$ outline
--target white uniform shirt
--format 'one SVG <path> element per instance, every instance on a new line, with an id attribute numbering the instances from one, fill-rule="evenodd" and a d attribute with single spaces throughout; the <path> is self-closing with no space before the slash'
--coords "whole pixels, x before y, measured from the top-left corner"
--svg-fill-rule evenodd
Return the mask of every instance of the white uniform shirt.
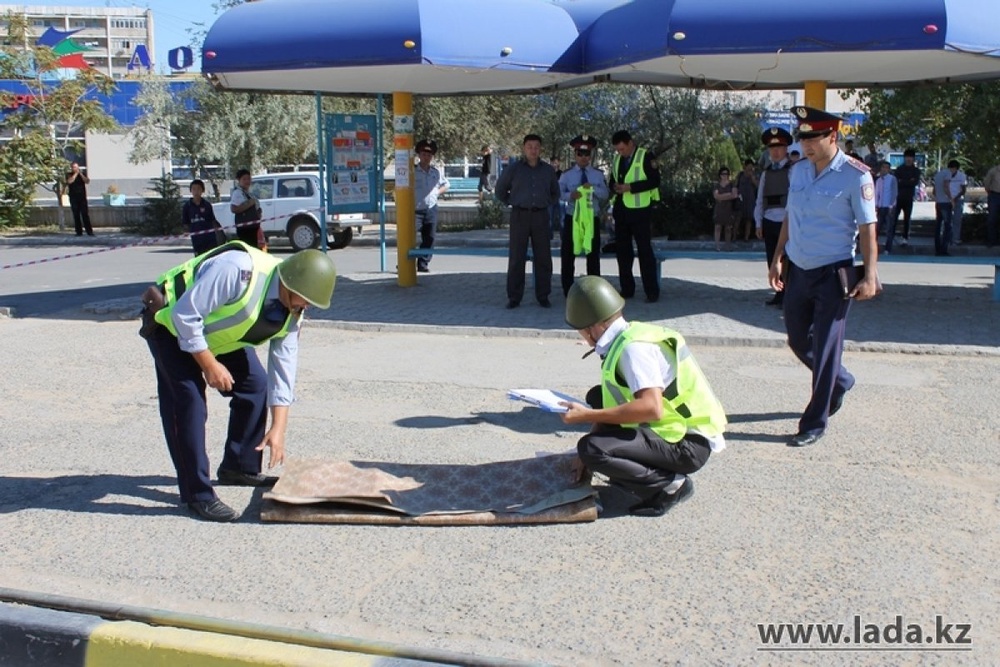
<path id="1" fill-rule="evenodd" d="M 237 301 L 246 289 L 252 270 L 252 260 L 246 252 L 228 251 L 204 261 L 196 273 L 196 279 L 188 290 L 178 300 L 171 313 L 172 322 L 176 330 L 180 349 L 190 354 L 209 349 L 204 335 L 204 318 L 219 307 Z M 268 406 L 288 406 L 295 400 L 293 391 L 297 369 L 299 318 L 294 318 L 286 336 L 269 340 L 268 367 Z M 276 276 L 270 283 L 265 299 L 269 301 L 278 299 L 280 283 Z"/>
<path id="2" fill-rule="evenodd" d="M 619 366 L 633 396 L 643 389 L 656 387 L 663 391 L 672 383 L 676 376 L 676 370 L 668 361 L 657 343 L 633 341 L 626 346 L 619 359 Z M 628 323 L 623 317 L 614 321 L 595 344 L 595 351 L 602 357 L 607 356 L 616 338 L 628 327 Z M 700 435 L 708 440 L 712 451 L 717 452 L 725 448 L 725 440 L 722 434 L 712 436 L 702 432 L 697 428 L 692 428 L 690 432 Z"/>

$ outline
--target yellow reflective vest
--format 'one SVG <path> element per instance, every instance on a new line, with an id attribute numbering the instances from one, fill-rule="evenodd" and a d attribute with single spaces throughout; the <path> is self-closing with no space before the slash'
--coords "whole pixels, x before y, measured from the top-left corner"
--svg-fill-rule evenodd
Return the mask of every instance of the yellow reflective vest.
<path id="1" fill-rule="evenodd" d="M 204 317 L 204 333 L 208 349 L 215 355 L 220 355 L 286 335 L 290 326 L 298 316 L 290 312 L 283 322 L 270 322 L 263 315 L 268 289 L 272 280 L 278 280 L 276 268 L 281 260 L 239 241 L 232 241 L 212 249 L 162 274 L 157 280 L 165 299 L 165 306 L 155 314 L 155 320 L 176 336 L 177 332 L 171 317 L 175 305 L 180 298 L 195 281 L 197 272 L 202 263 L 225 252 L 236 251 L 248 252 L 253 263 L 252 272 L 245 291 L 235 302 L 223 305 Z"/>
<path id="2" fill-rule="evenodd" d="M 625 348 L 631 342 L 655 343 L 675 370 L 675 379 L 663 392 L 663 415 L 659 421 L 646 424 L 666 442 L 678 442 L 690 431 L 695 430 L 702 435 L 711 436 L 722 434 L 727 422 L 723 408 L 711 389 L 705 376 L 681 335 L 677 332 L 663 327 L 632 321 L 627 328 L 617 336 L 602 364 L 602 384 L 603 406 L 610 407 L 630 402 L 634 397 L 624 380 L 617 372 L 618 363 Z M 626 427 L 635 428 L 640 424 L 622 424 Z"/>
<path id="3" fill-rule="evenodd" d="M 643 192 L 635 193 L 629 192 L 615 195 L 622 198 L 622 202 L 626 208 L 648 208 L 652 202 L 660 200 L 659 189 L 654 188 Z M 622 183 L 628 184 L 643 181 L 647 179 L 644 169 L 646 150 L 640 147 L 636 149 L 632 157 L 632 161 Z M 613 160 L 613 174 L 618 178 L 621 156 L 616 154 Z"/>

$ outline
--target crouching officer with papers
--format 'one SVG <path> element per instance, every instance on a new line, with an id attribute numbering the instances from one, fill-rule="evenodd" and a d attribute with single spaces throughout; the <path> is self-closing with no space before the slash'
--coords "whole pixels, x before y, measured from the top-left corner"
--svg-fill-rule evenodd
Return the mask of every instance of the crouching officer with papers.
<path id="1" fill-rule="evenodd" d="M 623 319 L 624 300 L 608 281 L 594 275 L 577 278 L 566 299 L 566 320 L 602 358 L 602 381 L 585 396 L 589 406 L 570 402 L 562 418 L 566 424 L 592 423 L 592 431 L 577 442 L 581 477 L 586 469 L 606 475 L 612 484 L 628 491 L 641 500 L 628 509 L 634 516 L 662 516 L 670 507 L 691 497 L 694 487 L 690 475 L 704 466 L 712 452 L 724 450 L 725 413 L 680 333 L 662 327 Z"/>
<path id="2" fill-rule="evenodd" d="M 143 296 L 145 306 L 140 334 L 146 339 L 155 363 L 160 414 L 167 444 L 177 475 L 180 495 L 191 511 L 207 521 L 232 522 L 240 516 L 217 497 L 211 481 L 205 443 L 205 424 L 207 419 L 206 384 L 230 399 L 230 419 L 224 454 L 217 475 L 221 485 L 268 486 L 277 480 L 261 473 L 264 448 L 270 448 L 269 468 L 283 463 L 288 408 L 292 401 L 297 368 L 298 330 L 306 306 L 329 307 L 337 276 L 332 259 L 317 250 L 304 250 L 283 261 L 239 241 L 232 241 L 165 272 Z M 269 342 L 268 371 L 264 370 L 252 346 Z M 268 405 L 271 409 L 271 428 L 266 429 Z"/>

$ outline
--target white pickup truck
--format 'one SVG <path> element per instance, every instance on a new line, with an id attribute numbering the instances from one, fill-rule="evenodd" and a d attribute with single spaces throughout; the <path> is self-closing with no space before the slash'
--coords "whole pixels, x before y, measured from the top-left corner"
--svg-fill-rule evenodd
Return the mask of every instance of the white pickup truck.
<path id="1" fill-rule="evenodd" d="M 321 209 L 319 193 L 319 174 L 315 172 L 288 172 L 253 176 L 250 192 L 259 201 L 261 208 L 262 227 L 266 238 L 287 237 L 295 251 L 321 247 Z M 352 242 L 355 227 L 360 234 L 362 227 L 372 222 L 362 214 L 336 214 L 327 216 L 328 246 L 333 249 L 344 248 Z M 217 219 L 225 227 L 228 236 L 235 237 L 234 216 L 227 201 L 214 204 L 213 208 Z"/>

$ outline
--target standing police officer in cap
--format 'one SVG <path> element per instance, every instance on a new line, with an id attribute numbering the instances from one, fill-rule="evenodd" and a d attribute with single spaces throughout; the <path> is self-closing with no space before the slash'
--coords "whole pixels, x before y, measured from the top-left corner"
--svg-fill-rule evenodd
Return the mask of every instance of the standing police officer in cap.
<path id="1" fill-rule="evenodd" d="M 575 258 L 580 255 L 586 255 L 587 275 L 600 276 L 600 239 L 599 214 L 602 202 L 608 201 L 609 191 L 602 171 L 591 166 L 592 154 L 597 144 L 596 139 L 587 135 L 578 135 L 569 143 L 575 150 L 576 165 L 562 173 L 559 180 L 561 198 L 566 204 L 566 213 L 562 227 L 560 252 L 561 258 L 561 279 L 564 296 L 568 294 L 574 280 Z"/>
<path id="2" fill-rule="evenodd" d="M 791 169 L 786 214 L 769 273 L 770 284 L 777 290 L 784 290 L 784 319 L 790 347 L 799 360 L 813 372 L 811 398 L 799 422 L 798 433 L 788 442 L 792 447 L 815 444 L 824 434 L 829 416 L 841 409 L 845 395 L 854 385 L 855 379 L 841 364 L 846 323 L 851 297 L 860 300 L 872 299 L 881 291 L 877 270 L 876 216 L 873 180 L 866 165 L 838 149 L 837 140 L 841 118 L 820 110 L 797 105 L 791 109 L 798 120 L 797 136 L 806 158 Z M 838 274 L 840 268 L 852 273 L 856 241 L 860 243 L 865 272 L 864 277 L 845 292 Z"/>
<path id="3" fill-rule="evenodd" d="M 219 485 L 270 486 L 277 479 L 261 474 L 263 450 L 270 447 L 269 468 L 282 464 L 288 412 L 296 376 L 299 328 L 303 311 L 308 306 L 329 307 L 337 276 L 332 259 L 315 249 L 302 250 L 283 261 L 237 240 L 218 247 L 162 274 L 143 296 L 144 305 L 142 334 L 155 361 L 160 415 L 167 444 L 177 475 L 181 499 L 201 519 L 220 522 L 234 521 L 240 516 L 217 497 L 211 482 L 205 442 L 206 384 L 230 399 L 230 418 L 224 454 L 218 469 Z M 269 342 L 268 371 L 263 369 L 252 346 Z M 268 405 L 271 410 L 271 427 L 265 431 Z"/>
<path id="4" fill-rule="evenodd" d="M 757 238 L 765 240 L 767 267 L 771 266 L 785 214 L 785 209 L 789 188 L 789 173 L 792 163 L 788 157 L 788 147 L 792 142 L 792 135 L 782 128 L 772 127 L 763 132 L 762 141 L 768 151 L 769 165 L 760 178 L 754 213 Z M 764 304 L 782 306 L 783 292 L 779 290 Z"/>
<path id="5" fill-rule="evenodd" d="M 418 158 L 418 163 L 414 171 L 415 219 L 416 225 L 421 237 L 420 249 L 432 249 L 435 240 L 437 224 L 438 198 L 450 188 L 450 182 L 431 162 L 438 149 L 436 142 L 425 140 L 418 141 L 415 148 Z M 429 272 L 429 266 L 432 256 L 417 258 L 417 270 L 424 273 Z"/>
<path id="6" fill-rule="evenodd" d="M 724 449 L 725 413 L 680 333 L 660 326 L 626 321 L 623 316 L 624 300 L 604 278 L 586 275 L 576 280 L 567 297 L 566 320 L 602 358 L 602 382 L 587 393 L 587 406 L 568 402 L 562 418 L 566 424 L 592 423 L 592 431 L 577 442 L 580 461 L 577 470 L 581 478 L 587 469 L 606 475 L 612 484 L 635 494 L 640 500 L 628 509 L 635 516 L 660 516 L 674 505 L 692 496 L 695 487 L 689 475 L 703 467 L 712 453 Z"/>

